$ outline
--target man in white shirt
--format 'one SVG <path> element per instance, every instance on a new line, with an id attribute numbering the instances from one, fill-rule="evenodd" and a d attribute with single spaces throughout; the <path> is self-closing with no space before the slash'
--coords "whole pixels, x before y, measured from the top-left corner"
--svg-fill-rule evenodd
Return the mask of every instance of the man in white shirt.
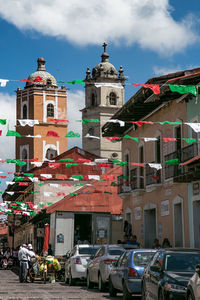
<path id="1" fill-rule="evenodd" d="M 18 257 L 20 264 L 19 280 L 22 284 L 22 282 L 27 282 L 28 268 L 28 261 L 29 257 L 35 257 L 35 253 L 33 251 L 29 251 L 26 244 L 23 244 L 20 248 L 18 255 Z"/>

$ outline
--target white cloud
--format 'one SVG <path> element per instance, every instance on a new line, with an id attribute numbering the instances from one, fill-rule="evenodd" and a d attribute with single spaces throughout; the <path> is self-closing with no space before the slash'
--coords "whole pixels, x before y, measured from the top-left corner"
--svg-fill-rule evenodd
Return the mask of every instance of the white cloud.
<path id="1" fill-rule="evenodd" d="M 182 66 L 178 65 L 176 66 L 170 66 L 172 67 L 166 66 L 168 67 L 162 66 L 154 66 L 153 69 L 153 74 L 157 76 L 173 73 L 185 70 L 189 70 L 197 68 L 199 68 L 199 66 L 195 65 L 188 65 Z"/>
<path id="2" fill-rule="evenodd" d="M 68 149 L 69 149 L 75 146 L 82 147 L 82 126 L 82 122 L 78 122 L 75 120 L 80 120 L 82 119 L 82 115 L 80 111 L 79 110 L 85 107 L 85 95 L 83 91 L 79 90 L 75 92 L 68 92 L 67 103 L 67 111 L 68 109 L 67 117 L 68 121 L 69 119 L 68 132 L 72 131 L 76 133 L 79 133 L 81 136 L 80 138 L 68 138 Z"/>
<path id="3" fill-rule="evenodd" d="M 11 1 L 0 0 L 0 16 L 17 27 L 22 30 L 33 30 L 46 35 L 66 39 L 71 42 L 80 45 L 97 44 L 101 43 L 105 40 L 117 44 L 122 40 L 128 44 L 138 44 L 143 48 L 167 55 L 182 51 L 189 45 L 193 44 L 198 39 L 192 27 L 196 21 L 191 15 L 185 16 L 183 20 L 179 22 L 173 19 L 171 12 L 172 8 L 169 4 L 169 0 L 103 0 L 99 1 L 89 0 L 85 1 L 81 0 L 69 0 L 65 1 L 61 0 L 42 0 L 38 1 L 32 0 L 9 0 Z"/>

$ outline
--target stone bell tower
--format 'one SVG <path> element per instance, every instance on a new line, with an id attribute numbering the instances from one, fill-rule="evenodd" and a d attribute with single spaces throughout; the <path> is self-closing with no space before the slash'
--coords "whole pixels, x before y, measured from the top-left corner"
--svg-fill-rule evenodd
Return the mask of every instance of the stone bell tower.
<path id="1" fill-rule="evenodd" d="M 17 100 L 16 104 L 17 108 L 16 123 L 16 131 L 20 133 L 22 137 L 16 137 L 16 158 L 21 160 L 37 158 L 39 162 L 41 162 L 47 159 L 51 159 L 67 150 L 67 140 L 65 136 L 67 133 L 67 126 L 66 122 L 59 122 L 60 119 L 66 120 L 67 110 L 67 96 L 65 87 L 58 88 L 56 80 L 51 74 L 46 71 L 44 58 L 38 58 L 37 62 L 38 64 L 37 71 L 33 73 L 29 76 L 24 89 L 17 88 Z M 17 167 L 17 171 L 25 172 L 32 167 L 28 162 L 26 166 Z M 38 120 L 38 123 L 33 126 L 30 125 L 29 120 Z M 58 136 L 49 136 L 48 132 L 52 132 L 52 131 L 56 132 Z"/>
<path id="2" fill-rule="evenodd" d="M 101 127 L 124 105 L 124 95 L 125 79 L 122 66 L 120 68 L 118 73 L 114 66 L 109 61 L 109 56 L 106 51 L 107 43 L 103 44 L 104 51 L 101 57 L 101 62 L 94 67 L 91 75 L 90 69 L 87 67 L 85 82 L 85 107 L 82 111 L 82 120 L 93 119 L 99 119 L 100 123 L 83 123 L 82 130 L 82 141 L 83 149 L 102 157 L 109 158 L 121 159 L 121 142 L 111 142 L 102 136 Z M 94 136 L 98 138 L 93 138 Z"/>

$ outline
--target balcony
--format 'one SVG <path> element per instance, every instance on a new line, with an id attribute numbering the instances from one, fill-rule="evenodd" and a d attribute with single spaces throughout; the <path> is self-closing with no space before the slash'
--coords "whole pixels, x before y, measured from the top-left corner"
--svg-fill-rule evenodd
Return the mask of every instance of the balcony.
<path id="1" fill-rule="evenodd" d="M 178 158 L 179 159 L 179 163 L 182 163 L 188 160 L 189 160 L 197 155 L 198 155 L 198 145 L 197 143 L 193 143 L 193 144 L 187 146 L 183 148 L 164 156 L 164 161 L 170 160 Z M 185 172 L 186 168 L 185 167 L 178 165 L 165 165 L 165 179 L 167 179 L 181 176 L 185 175 L 186 171 Z"/>
<path id="2" fill-rule="evenodd" d="M 146 186 L 148 185 L 157 184 L 161 183 L 161 170 L 157 170 L 152 168 L 148 165 L 146 167 Z"/>

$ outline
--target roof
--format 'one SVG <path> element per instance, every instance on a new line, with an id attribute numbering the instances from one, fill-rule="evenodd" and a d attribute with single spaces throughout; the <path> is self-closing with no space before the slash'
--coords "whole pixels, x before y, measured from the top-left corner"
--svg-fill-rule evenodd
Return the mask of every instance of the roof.
<path id="1" fill-rule="evenodd" d="M 124 121 L 138 121 L 144 119 L 149 113 L 153 111 L 164 103 L 165 103 L 179 98 L 183 96 L 176 92 L 171 92 L 167 84 L 188 84 L 197 85 L 200 81 L 200 67 L 195 69 L 187 70 L 179 72 L 169 74 L 158 77 L 154 77 L 149 79 L 145 84 L 159 84 L 160 88 L 160 94 L 155 94 L 149 89 L 141 87 L 112 117 L 111 119 L 118 119 Z M 124 127 L 120 127 L 120 123 L 106 123 L 102 128 L 103 136 L 122 136 L 128 129 L 132 127 L 132 124 L 127 122 Z M 193 97 L 192 95 L 188 93 L 186 99 Z"/>
<path id="2" fill-rule="evenodd" d="M 61 200 L 52 205 L 47 208 L 46 212 L 50 214 L 56 211 L 70 211 L 93 212 L 107 212 L 116 215 L 120 215 L 122 212 L 122 199 L 118 196 L 117 191 L 117 186 L 110 186 L 113 179 L 108 181 L 91 181 L 92 186 L 85 186 L 78 190 L 78 195 L 75 196 L 69 195 L 65 197 Z M 122 174 L 122 169 L 119 165 L 111 170 L 107 171 L 104 175 L 101 175 L 101 178 L 105 178 L 105 176 L 113 175 L 115 180 L 117 180 L 117 177 Z"/>

